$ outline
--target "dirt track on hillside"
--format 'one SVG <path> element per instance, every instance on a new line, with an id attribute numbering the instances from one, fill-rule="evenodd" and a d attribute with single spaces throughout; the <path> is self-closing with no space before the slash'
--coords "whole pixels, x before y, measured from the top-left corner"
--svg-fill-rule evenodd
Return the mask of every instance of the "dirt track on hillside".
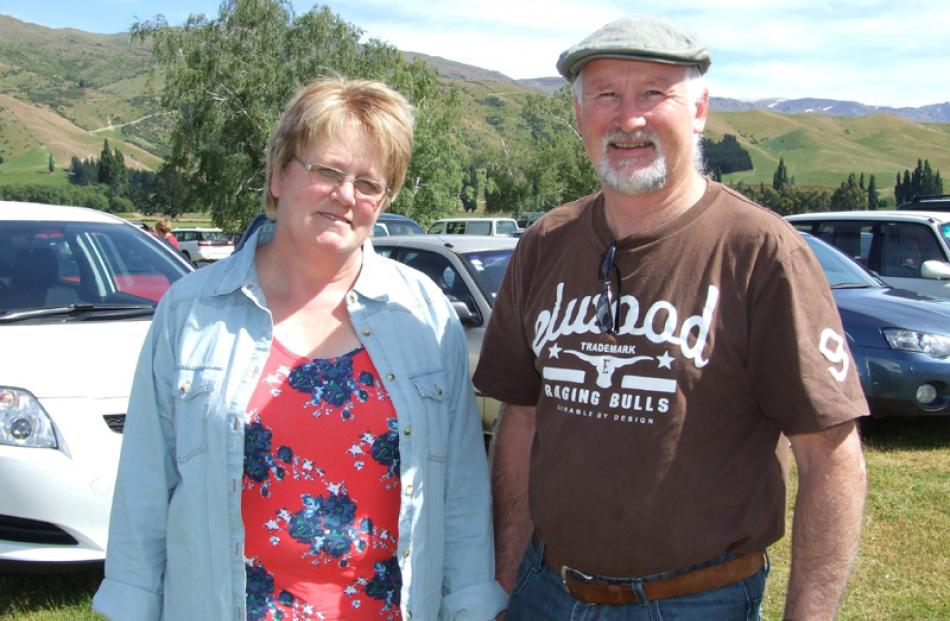
<path id="1" fill-rule="evenodd" d="M 0 107 L 8 109 L 31 136 L 50 151 L 57 165 L 64 167 L 68 166 L 72 157 L 77 156 L 81 159 L 98 158 L 101 152 L 103 138 L 74 124 L 55 113 L 45 106 L 27 103 L 5 94 L 0 93 Z M 112 140 L 110 144 L 122 151 L 126 166 L 132 169 L 150 169 L 153 167 L 143 164 L 143 159 L 153 161 L 157 159 L 140 148 L 125 142 Z"/>

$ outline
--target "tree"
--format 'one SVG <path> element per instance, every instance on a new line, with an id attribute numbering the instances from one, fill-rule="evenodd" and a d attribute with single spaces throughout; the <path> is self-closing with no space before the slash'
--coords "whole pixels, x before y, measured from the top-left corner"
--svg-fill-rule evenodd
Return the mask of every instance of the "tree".
<path id="1" fill-rule="evenodd" d="M 867 202 L 869 210 L 875 210 L 880 208 L 880 202 L 876 186 L 875 174 L 870 174 L 867 190 Z"/>
<path id="2" fill-rule="evenodd" d="M 777 191 L 781 191 L 791 184 L 788 174 L 788 172 L 784 163 L 784 159 L 782 157 L 773 176 L 772 187 Z"/>
<path id="3" fill-rule="evenodd" d="M 860 188 L 854 173 L 850 173 L 846 182 L 842 182 L 838 189 L 834 191 L 831 197 L 831 206 L 832 210 L 848 211 L 865 210 L 868 208 L 868 197 L 866 192 Z"/>
<path id="4" fill-rule="evenodd" d="M 51 175 L 55 170 L 55 165 L 54 160 L 52 154 L 49 154 L 48 163 L 48 170 Z"/>
<path id="5" fill-rule="evenodd" d="M 405 187 L 390 209 L 422 221 L 458 208 L 465 164 L 454 145 L 460 105 L 457 93 L 441 86 L 436 71 L 421 61 L 408 64 L 398 50 L 376 40 L 360 41 L 362 32 L 324 7 L 296 16 L 288 0 L 225 0 L 215 19 L 192 15 L 182 27 L 170 27 L 162 16 L 132 26 L 133 39 L 151 43 L 163 78 L 162 106 L 178 113 L 171 137 L 171 153 L 164 166 L 183 179 L 181 198 L 191 211 L 210 211 L 216 224 L 229 227 L 240 226 L 259 208 L 264 181 L 266 147 L 272 128 L 293 92 L 316 77 L 330 75 L 384 80 L 405 95 L 416 107 L 416 134 Z"/>
<path id="6" fill-rule="evenodd" d="M 752 170 L 753 166 L 750 154 L 739 143 L 733 134 L 724 134 L 720 143 L 708 138 L 702 137 L 702 149 L 708 170 L 714 171 L 718 170 L 720 175 L 743 170 Z"/>

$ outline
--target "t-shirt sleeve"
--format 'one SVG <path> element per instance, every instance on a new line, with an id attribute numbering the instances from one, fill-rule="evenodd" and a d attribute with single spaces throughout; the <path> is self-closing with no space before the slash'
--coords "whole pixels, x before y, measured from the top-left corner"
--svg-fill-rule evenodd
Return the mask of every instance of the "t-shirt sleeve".
<path id="1" fill-rule="evenodd" d="M 492 314 L 484 336 L 478 364 L 473 379 L 475 386 L 485 393 L 503 402 L 518 405 L 533 405 L 537 403 L 541 379 L 535 367 L 535 357 L 526 327 L 527 321 L 524 317 L 524 309 L 530 281 L 530 261 L 528 257 L 532 239 L 521 238 L 510 262 L 492 310 Z"/>
<path id="2" fill-rule="evenodd" d="M 749 373 L 755 395 L 764 413 L 775 421 L 786 435 L 814 432 L 868 414 L 868 408 L 836 306 L 820 265 L 806 245 L 794 246 L 764 279 L 751 302 L 750 328 Z"/>

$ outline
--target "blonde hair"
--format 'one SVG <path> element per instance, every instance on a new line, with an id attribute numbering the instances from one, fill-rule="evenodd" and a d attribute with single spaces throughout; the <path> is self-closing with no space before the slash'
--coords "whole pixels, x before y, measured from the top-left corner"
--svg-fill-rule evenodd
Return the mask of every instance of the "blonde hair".
<path id="1" fill-rule="evenodd" d="M 383 203 L 394 200 L 402 186 L 412 151 L 413 135 L 413 108 L 402 95 L 381 82 L 366 80 L 347 80 L 337 77 L 317 80 L 300 89 L 291 100 L 276 126 L 270 141 L 266 166 L 266 183 L 264 195 L 264 210 L 270 220 L 276 219 L 277 199 L 270 191 L 271 179 L 293 161 L 294 155 L 313 142 L 332 138 L 348 127 L 359 128 L 377 142 L 386 172 L 387 195 Z"/>
<path id="2" fill-rule="evenodd" d="M 164 235 L 171 232 L 172 228 L 172 223 L 170 219 L 166 217 L 156 221 L 154 227 L 156 231 L 161 235 Z"/>

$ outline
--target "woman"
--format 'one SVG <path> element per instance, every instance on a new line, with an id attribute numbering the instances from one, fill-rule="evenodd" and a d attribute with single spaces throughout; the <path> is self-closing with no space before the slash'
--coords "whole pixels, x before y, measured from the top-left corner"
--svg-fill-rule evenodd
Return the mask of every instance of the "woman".
<path id="1" fill-rule="evenodd" d="M 159 306 L 135 376 L 113 504 L 105 579 L 94 600 L 95 609 L 114 619 L 491 619 L 504 607 L 505 594 L 494 580 L 487 468 L 474 398 L 468 377 L 466 339 L 448 301 L 431 281 L 406 267 L 374 254 L 368 239 L 376 218 L 401 188 L 412 147 L 412 110 L 406 100 L 380 82 L 331 80 L 312 83 L 294 96 L 271 138 L 265 210 L 277 223 L 265 225 L 232 258 L 198 270 L 168 292 Z"/>
<path id="2" fill-rule="evenodd" d="M 166 217 L 158 220 L 155 224 L 155 235 L 175 248 L 176 250 L 179 249 L 179 242 L 172 232 L 172 224 L 170 219 Z"/>

